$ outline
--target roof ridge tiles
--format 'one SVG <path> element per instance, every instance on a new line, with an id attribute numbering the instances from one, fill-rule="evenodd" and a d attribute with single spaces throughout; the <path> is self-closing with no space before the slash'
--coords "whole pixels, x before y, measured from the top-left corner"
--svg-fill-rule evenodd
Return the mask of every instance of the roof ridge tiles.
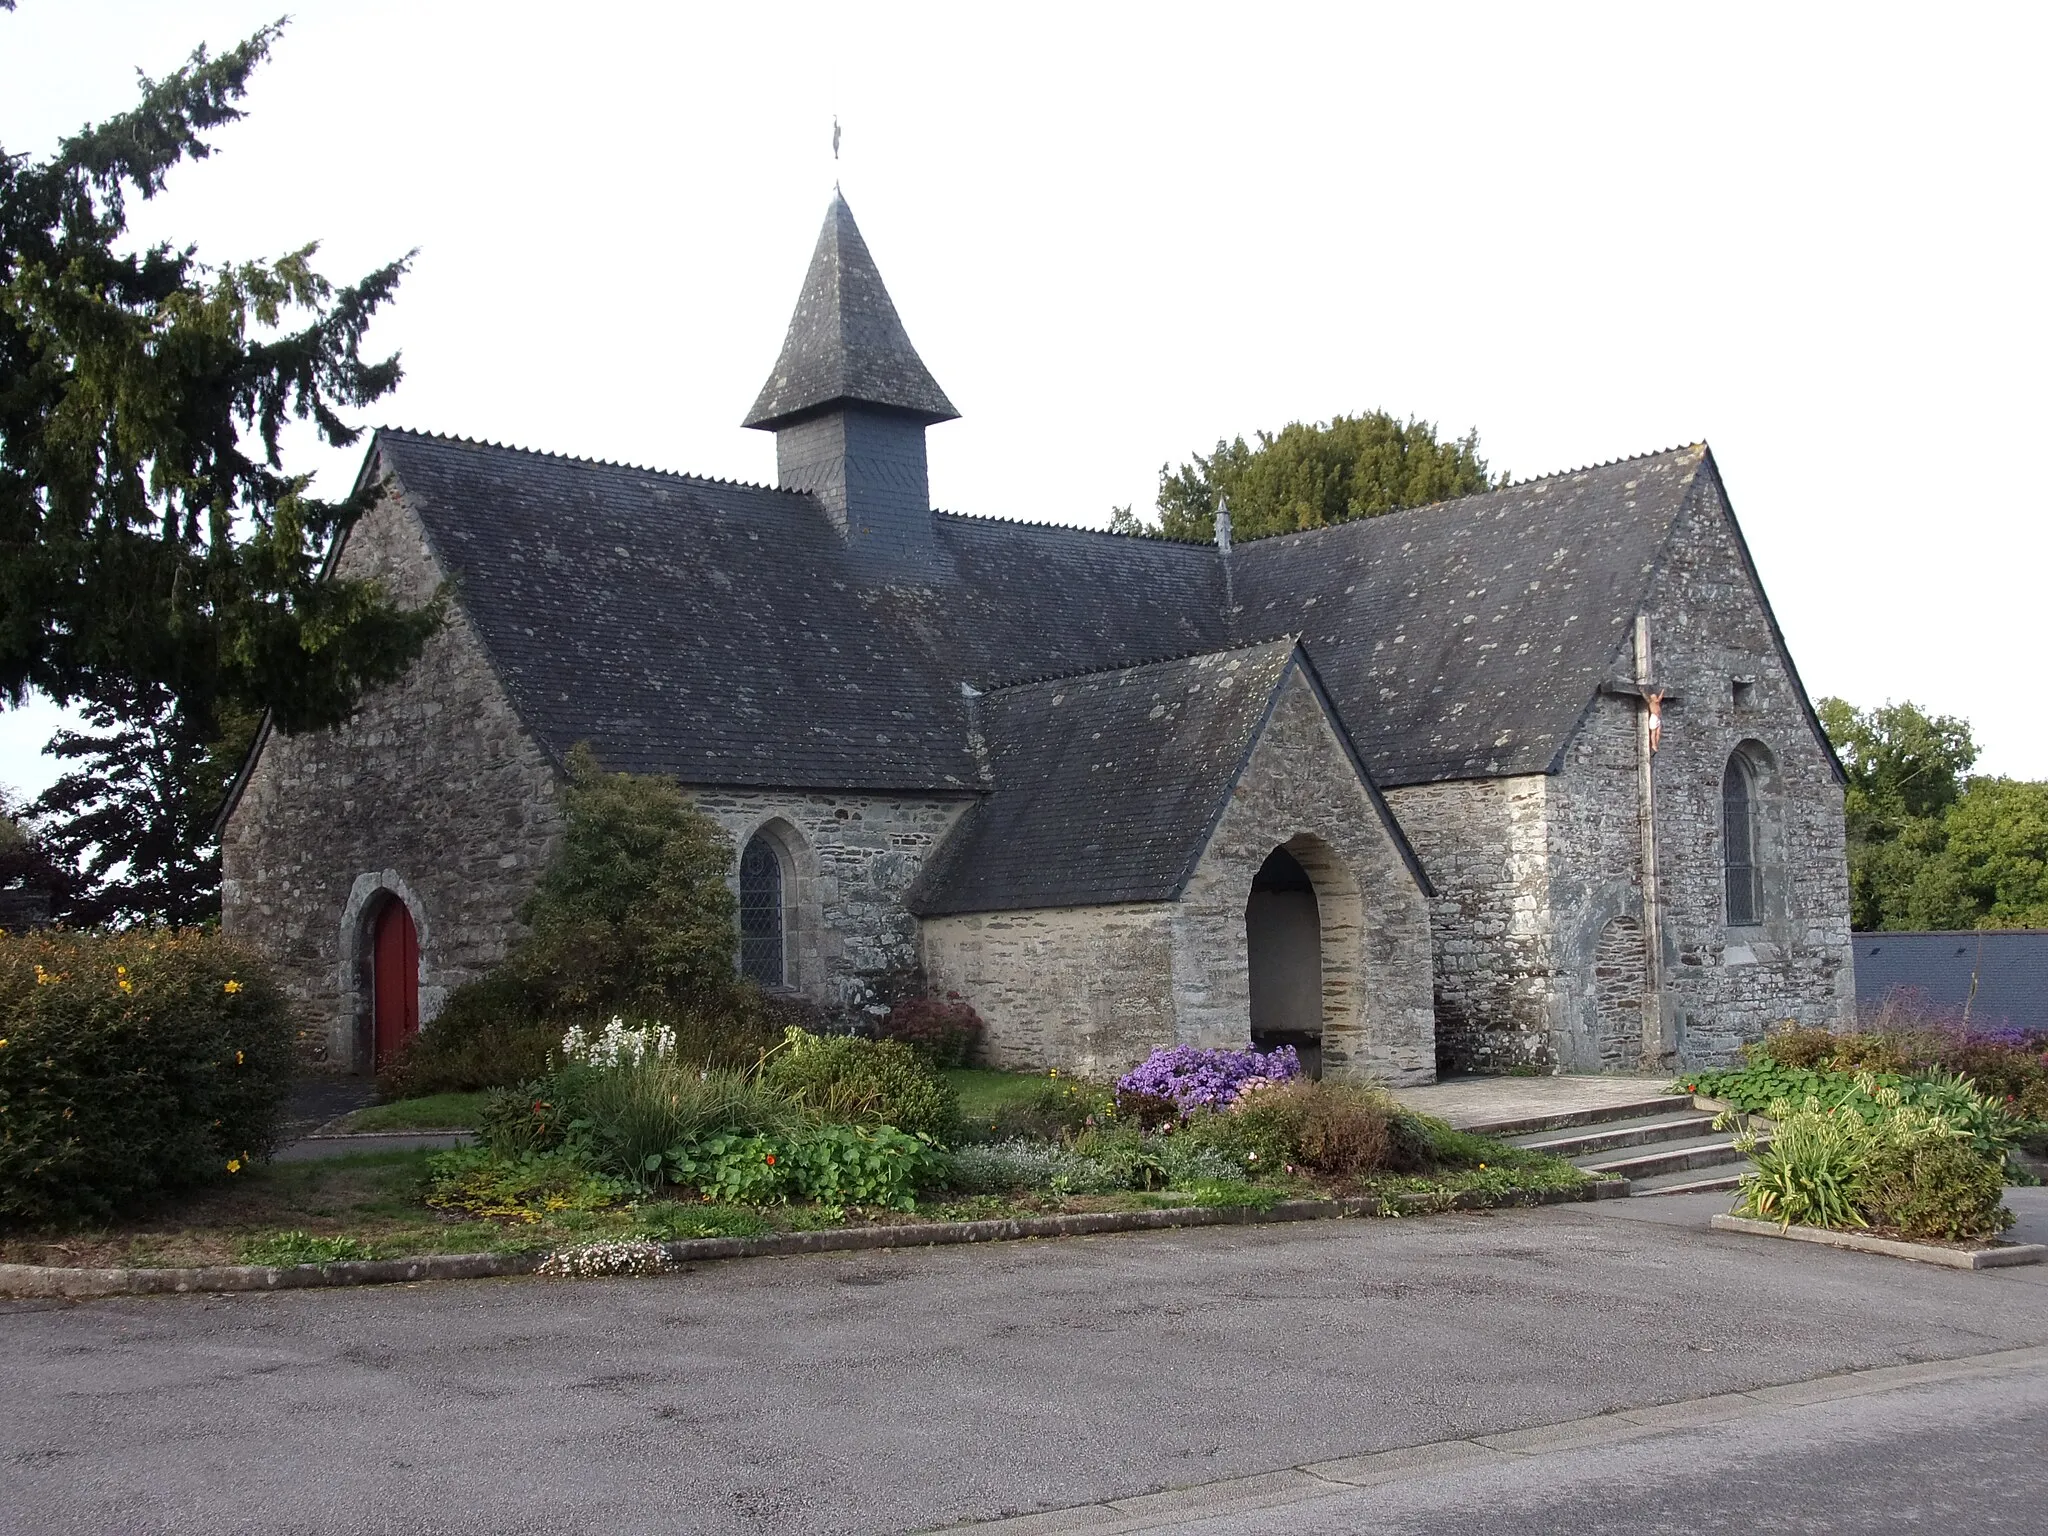
<path id="1" fill-rule="evenodd" d="M 1019 678 L 991 684 L 979 692 L 984 695 L 1088 677 L 1139 670 L 1207 657 L 1262 649 L 1283 643 L 1299 645 L 1302 639 L 1298 632 L 1286 632 L 1259 641 L 1221 646 L 1214 646 L 1133 660 L 1109 666 L 1092 666 Z"/>
<path id="2" fill-rule="evenodd" d="M 372 429 L 377 434 L 391 434 L 490 449 L 585 466 L 627 470 L 635 473 L 800 496 L 810 496 L 812 492 L 763 483 L 664 468 L 658 466 L 565 453 L 513 443 L 408 427 L 385 425 Z"/>
<path id="3" fill-rule="evenodd" d="M 1407 507 L 1390 508 L 1385 512 L 1315 527 L 1238 539 L 1238 546 L 1245 547 L 1309 536 L 1454 505 L 1484 496 L 1504 494 L 1547 482 L 1562 480 L 1599 470 L 1698 450 L 1704 452 L 1707 445 L 1702 441 L 1617 458 L 1511 481 L 1490 490 Z"/>
<path id="4" fill-rule="evenodd" d="M 1142 539 L 1153 543 L 1198 548 L 1213 548 L 1213 540 L 1173 537 L 1153 532 L 1130 532 L 1047 520 L 933 508 L 935 515 L 963 520 L 1091 534 L 1120 539 Z"/>

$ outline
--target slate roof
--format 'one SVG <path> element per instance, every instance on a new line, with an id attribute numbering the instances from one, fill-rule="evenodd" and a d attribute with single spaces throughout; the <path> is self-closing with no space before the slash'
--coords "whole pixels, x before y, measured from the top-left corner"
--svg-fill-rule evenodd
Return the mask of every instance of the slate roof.
<path id="1" fill-rule="evenodd" d="M 920 915 L 1171 900 L 1191 874 L 1298 650 L 1292 638 L 1245 648 L 989 691 L 976 702 L 991 788 L 947 840 L 906 903 Z"/>
<path id="2" fill-rule="evenodd" d="M 371 450 L 405 491 L 523 717 L 553 752 L 588 739 L 609 764 L 704 784 L 971 792 L 976 779 L 960 684 L 986 689 L 1045 676 L 1105 670 L 1299 633 L 1364 762 L 1379 785 L 1549 770 L 1601 680 L 1615 668 L 1670 527 L 1708 459 L 1703 447 L 1648 456 L 1380 518 L 1240 545 L 1232 555 L 1237 611 L 1226 612 L 1221 561 L 1214 546 L 934 513 L 937 578 L 925 585 L 879 589 L 858 580 L 825 513 L 809 495 L 386 429 Z"/>
<path id="3" fill-rule="evenodd" d="M 915 351 L 846 202 L 835 190 L 777 363 L 742 425 L 768 430 L 842 401 L 899 409 L 928 423 L 954 419 L 959 415 Z"/>
<path id="4" fill-rule="evenodd" d="M 1853 946 L 1857 1000 L 1862 1007 L 1877 1007 L 1896 994 L 1920 994 L 1920 1000 L 1944 1011 L 1960 1011 L 1967 1002 L 1971 1026 L 2048 1030 L 2048 930 L 1981 930 L 1946 932 L 1876 932 L 1855 934 Z"/>
<path id="5" fill-rule="evenodd" d="M 1626 663 L 1636 614 L 1672 528 L 1709 457 L 1700 445 L 1521 483 L 1501 491 L 1237 546 L 1232 558 L 1241 634 L 1299 632 L 1374 779 L 1380 785 L 1552 771 L 1599 684 Z"/>

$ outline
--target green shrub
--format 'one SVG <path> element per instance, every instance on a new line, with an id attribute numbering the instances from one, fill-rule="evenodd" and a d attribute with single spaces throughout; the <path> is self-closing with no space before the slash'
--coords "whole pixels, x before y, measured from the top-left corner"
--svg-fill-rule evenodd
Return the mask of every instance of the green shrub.
<path id="1" fill-rule="evenodd" d="M 1289 1166 L 1332 1177 L 1351 1178 L 1387 1169 L 1393 1149 L 1393 1124 L 1399 1109 L 1383 1091 L 1371 1087 L 1330 1084 L 1303 1080 L 1257 1089 L 1241 1096 L 1229 1109 L 1194 1116 L 1180 1135 L 1210 1141 L 1231 1151 L 1252 1172 L 1273 1172 Z"/>
<path id="2" fill-rule="evenodd" d="M 941 1168 L 946 1185 L 966 1193 L 1002 1193 L 1015 1190 L 1055 1190 L 1072 1193 L 1124 1187 L 1105 1180 L 1102 1169 L 1070 1147 L 1038 1139 L 1019 1138 L 965 1146 L 953 1151 Z"/>
<path id="3" fill-rule="evenodd" d="M 563 1029 L 538 1018 L 524 986 L 508 972 L 497 970 L 450 993 L 440 1013 L 378 1074 L 378 1090 L 386 1101 L 450 1092 L 465 1092 L 519 1083 L 544 1076 Z"/>
<path id="4" fill-rule="evenodd" d="M 1951 1241 L 1989 1238 L 2011 1226 L 2015 1218 L 2002 1204 L 2004 1181 L 2002 1167 L 1981 1155 L 1961 1138 L 1883 1145 L 1871 1153 L 1861 1180 L 1861 1210 L 1872 1224 L 1897 1230 L 1909 1237 Z"/>
<path id="5" fill-rule="evenodd" d="M 830 1205 L 854 1204 L 912 1209 L 917 1188 L 941 1179 L 947 1166 L 930 1140 L 885 1125 L 866 1127 L 830 1123 L 788 1136 L 716 1134 L 671 1149 L 663 1161 L 667 1177 L 714 1200 L 756 1206 L 794 1197 Z"/>
<path id="6" fill-rule="evenodd" d="M 899 1042 L 817 1035 L 793 1028 L 785 1031 L 784 1042 L 762 1066 L 762 1083 L 827 1122 L 892 1126 L 911 1135 L 922 1134 L 939 1141 L 952 1137 L 958 1120 L 958 1096 L 953 1088 L 924 1057 Z"/>
<path id="7" fill-rule="evenodd" d="M 106 1215 L 145 1196 L 232 1175 L 271 1150 L 295 1067 L 295 1043 L 283 997 L 262 961 L 208 930 L 135 930 L 119 933 L 57 931 L 0 937 L 0 1222 Z"/>
<path id="8" fill-rule="evenodd" d="M 2009 1124 L 2002 1106 L 1987 1101 L 1960 1078 L 1909 1080 L 1902 1086 L 1887 1086 L 1868 1073 L 1853 1079 L 1854 1094 L 1829 1105 L 1812 1096 L 1799 1105 L 1783 1098 L 1770 1104 L 1770 1143 L 1764 1146 L 1757 1128 L 1743 1124 L 1735 1146 L 1752 1154 L 1755 1168 L 1741 1180 L 1737 1212 L 1762 1219 L 1836 1228 L 1879 1224 L 1914 1236 L 1958 1239 L 1989 1236 L 2012 1222 L 2001 1204 Z"/>
<path id="9" fill-rule="evenodd" d="M 375 1258 L 374 1250 L 359 1240 L 345 1236 L 315 1236 L 300 1229 L 269 1234 L 243 1243 L 241 1258 L 244 1264 L 278 1267 Z"/>

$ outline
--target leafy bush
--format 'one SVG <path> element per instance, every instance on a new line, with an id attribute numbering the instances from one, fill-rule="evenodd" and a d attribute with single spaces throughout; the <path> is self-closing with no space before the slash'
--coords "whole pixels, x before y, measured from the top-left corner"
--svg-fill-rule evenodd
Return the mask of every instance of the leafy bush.
<path id="1" fill-rule="evenodd" d="M 0 1222 L 105 1215 L 146 1195 L 177 1190 L 238 1172 L 273 1147 L 295 1064 L 295 1042 L 283 997 L 261 960 L 215 932 L 138 929 L 119 933 L 54 931 L 0 936 Z"/>
<path id="2" fill-rule="evenodd" d="M 820 1036 L 793 1027 L 785 1032 L 783 1044 L 767 1059 L 760 1074 L 763 1084 L 826 1122 L 892 1126 L 901 1131 L 942 1141 L 953 1134 L 958 1118 L 957 1092 L 924 1057 L 896 1040 L 873 1041 L 847 1036 Z"/>
<path id="3" fill-rule="evenodd" d="M 1915 1076 L 1785 1067 L 1761 1055 L 1737 1071 L 1699 1073 L 1685 1080 L 1686 1088 L 1725 1100 L 1744 1113 L 1767 1112 L 1773 1104 L 1803 1105 L 1809 1102 L 1824 1110 L 1842 1107 L 1869 1123 L 1887 1113 L 1881 1095 L 1897 1095 L 1898 1103 L 1939 1113 L 1967 1132 L 1979 1154 L 2001 1162 L 2029 1127 L 2006 1103 L 1985 1097 L 1966 1079 L 1946 1072 Z"/>
<path id="4" fill-rule="evenodd" d="M 241 1257 L 245 1264 L 278 1267 L 375 1258 L 374 1250 L 359 1240 L 345 1236 L 315 1236 L 300 1229 L 273 1233 L 248 1241 L 243 1245 Z"/>
<path id="5" fill-rule="evenodd" d="M 379 1096 L 388 1101 L 447 1092 L 466 1092 L 529 1081 L 544 1076 L 562 1034 L 559 1027 L 534 1016 L 526 990 L 516 978 L 501 969 L 451 991 L 440 1013 L 378 1073 Z"/>
<path id="6" fill-rule="evenodd" d="M 948 993 L 945 998 L 919 997 L 895 1005 L 885 1017 L 877 1033 L 883 1038 L 899 1041 L 920 1052 L 942 1069 L 964 1066 L 977 1055 L 985 1027 L 978 1013 L 956 993 Z"/>
<path id="7" fill-rule="evenodd" d="M 430 1161 L 427 1203 L 437 1208 L 495 1219 L 533 1222 L 565 1210 L 596 1210 L 627 1202 L 637 1191 L 632 1184 L 593 1172 L 582 1158 L 570 1152 L 529 1153 L 509 1158 L 481 1148 L 463 1148 L 440 1154 Z"/>
<path id="8" fill-rule="evenodd" d="M 908 1134 L 887 1125 L 867 1127 L 828 1123 L 787 1137 L 717 1134 L 671 1149 L 663 1161 L 667 1177 L 712 1199 L 757 1206 L 793 1197 L 831 1205 L 853 1204 L 913 1209 L 917 1188 L 941 1178 L 945 1166 L 929 1138 Z"/>
<path id="9" fill-rule="evenodd" d="M 1127 1095 L 1134 1101 L 1135 1118 L 1144 1118 L 1139 1100 L 1170 1100 L 1183 1117 L 1199 1109 L 1225 1109 L 1249 1085 L 1292 1080 L 1302 1076 L 1298 1056 L 1291 1045 L 1265 1054 L 1253 1049 L 1205 1049 L 1184 1045 L 1155 1048 L 1144 1062 L 1116 1082 L 1120 1114 Z"/>
<path id="10" fill-rule="evenodd" d="M 1987 1238 L 2012 1225 L 2015 1216 L 2003 1206 L 2003 1170 L 1958 1138 L 1884 1144 L 1871 1154 L 1863 1175 L 1862 1211 L 1873 1224 L 1898 1230 L 1908 1237 L 1951 1241 Z"/>
<path id="11" fill-rule="evenodd" d="M 1763 1219 L 1828 1227 L 1884 1225 L 1913 1236 L 1955 1239 L 1990 1236 L 2012 1222 L 2000 1203 L 2006 1152 L 2003 1108 L 1982 1098 L 1960 1079 L 1908 1080 L 1906 1087 L 1887 1086 L 1867 1072 L 1853 1079 L 1856 1095 L 1827 1105 L 1814 1096 L 1798 1106 L 1782 1098 L 1768 1107 L 1774 1126 L 1767 1147 L 1754 1127 L 1744 1124 L 1735 1144 L 1752 1155 L 1756 1170 L 1742 1178 L 1737 1212 Z"/>

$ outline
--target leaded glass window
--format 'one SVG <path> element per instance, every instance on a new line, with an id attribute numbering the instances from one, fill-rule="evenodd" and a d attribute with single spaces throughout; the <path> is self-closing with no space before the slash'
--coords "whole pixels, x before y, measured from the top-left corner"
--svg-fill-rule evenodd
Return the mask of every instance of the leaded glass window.
<path id="1" fill-rule="evenodd" d="M 1757 865 L 1756 809 L 1754 787 L 1749 767 L 1739 755 L 1730 758 L 1723 776 L 1723 835 L 1727 922 L 1732 926 L 1755 925 L 1759 920 L 1759 873 Z"/>
<path id="2" fill-rule="evenodd" d="M 764 986 L 782 986 L 787 980 L 784 902 L 784 873 L 779 852 L 768 838 L 758 833 L 747 843 L 740 861 L 740 973 Z"/>

